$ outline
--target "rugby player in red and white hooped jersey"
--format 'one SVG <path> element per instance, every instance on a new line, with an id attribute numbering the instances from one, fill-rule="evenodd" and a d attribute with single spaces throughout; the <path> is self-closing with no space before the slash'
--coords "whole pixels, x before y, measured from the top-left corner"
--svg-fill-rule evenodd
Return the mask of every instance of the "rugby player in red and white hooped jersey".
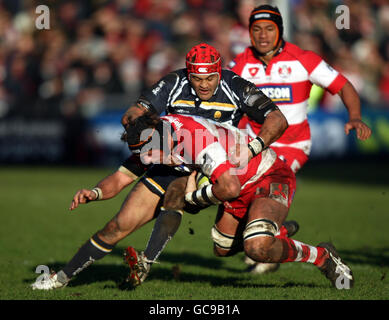
<path id="1" fill-rule="evenodd" d="M 360 99 L 352 84 L 340 73 L 329 65 L 317 54 L 311 51 L 304 50 L 295 45 L 283 39 L 283 24 L 282 17 L 277 7 L 262 5 L 252 9 L 249 20 L 249 32 L 252 46 L 248 47 L 229 64 L 230 69 L 242 77 L 252 82 L 276 103 L 288 121 L 289 127 L 277 141 L 271 144 L 271 147 L 284 162 L 296 173 L 308 160 L 311 148 L 311 138 L 310 129 L 307 117 L 308 101 L 312 83 L 324 88 L 333 94 L 338 94 L 347 108 L 349 115 L 349 119 L 344 128 L 347 135 L 352 128 L 356 130 L 358 139 L 364 140 L 370 138 L 371 130 L 361 119 Z M 253 122 L 247 117 L 243 117 L 238 125 L 239 128 L 247 130 L 253 137 L 259 132 L 261 125 Z M 272 264 L 256 264 L 251 259 L 245 259 L 253 273 L 263 273 L 274 270 L 279 266 Z"/>
<path id="2" fill-rule="evenodd" d="M 371 130 L 361 119 L 360 99 L 352 84 L 340 73 L 329 65 L 317 54 L 311 51 L 304 50 L 295 45 L 283 39 L 283 26 L 282 17 L 277 7 L 262 5 L 252 10 L 249 20 L 249 30 L 252 46 L 248 47 L 229 64 L 230 69 L 242 77 L 252 82 L 276 103 L 288 121 L 289 127 L 279 139 L 270 146 L 296 173 L 307 161 L 311 148 L 311 137 L 309 125 L 307 118 L 308 102 L 311 86 L 315 84 L 327 90 L 332 94 L 338 94 L 347 108 L 349 115 L 349 119 L 344 128 L 347 135 L 352 128 L 356 130 L 358 139 L 365 140 L 371 135 Z M 254 136 L 260 130 L 260 126 L 249 119 L 245 117 L 240 121 L 239 128 L 247 129 Z"/>
<path id="3" fill-rule="evenodd" d="M 340 289 L 353 287 L 354 280 L 351 270 L 341 259 L 331 243 L 323 243 L 313 246 L 278 234 L 279 228 L 285 220 L 295 192 L 295 174 L 276 154 L 270 147 L 266 149 L 252 158 L 247 164 L 238 165 L 231 161 L 230 150 L 234 146 L 255 140 L 237 128 L 227 124 L 221 124 L 201 117 L 181 115 L 170 115 L 160 118 L 151 116 L 137 118 L 141 126 L 127 129 L 127 136 L 131 141 L 135 137 L 136 142 L 144 141 L 140 151 L 140 157 L 143 163 L 163 163 L 169 166 L 189 165 L 195 170 L 199 170 L 211 180 L 212 184 L 206 184 L 198 188 L 195 179 L 196 171 L 191 174 L 185 189 L 179 192 L 185 194 L 185 201 L 195 205 L 205 205 L 220 204 L 218 215 L 211 233 L 214 244 L 214 253 L 218 256 L 225 257 L 235 254 L 243 247 L 245 253 L 257 262 L 285 263 L 290 262 L 302 262 L 314 264 L 331 282 L 334 287 Z M 341 285 L 339 279 L 345 280 Z"/>

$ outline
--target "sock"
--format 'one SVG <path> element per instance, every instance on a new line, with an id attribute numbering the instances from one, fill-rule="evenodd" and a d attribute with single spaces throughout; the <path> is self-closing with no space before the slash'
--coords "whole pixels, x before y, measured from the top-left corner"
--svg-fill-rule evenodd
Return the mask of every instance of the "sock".
<path id="1" fill-rule="evenodd" d="M 182 217 L 182 211 L 177 210 L 167 210 L 161 207 L 161 211 L 156 220 L 153 230 L 146 248 L 144 253 L 148 260 L 155 262 L 163 250 L 166 245 L 174 235 L 178 229 L 180 225 Z"/>
<path id="2" fill-rule="evenodd" d="M 282 237 L 288 237 L 288 232 L 286 228 L 282 225 L 279 230 L 279 236 Z"/>
<path id="3" fill-rule="evenodd" d="M 317 266 L 321 266 L 324 262 L 327 257 L 327 252 L 324 248 L 312 246 L 286 237 L 282 237 L 276 236 L 276 238 L 282 242 L 283 250 L 283 257 L 281 263 L 288 262 L 304 262 L 311 263 Z"/>
<path id="4" fill-rule="evenodd" d="M 103 241 L 95 234 L 84 244 L 62 270 L 66 275 L 69 279 L 77 274 L 86 268 L 93 263 L 93 262 L 102 258 L 112 251 L 114 245 L 108 244 Z"/>

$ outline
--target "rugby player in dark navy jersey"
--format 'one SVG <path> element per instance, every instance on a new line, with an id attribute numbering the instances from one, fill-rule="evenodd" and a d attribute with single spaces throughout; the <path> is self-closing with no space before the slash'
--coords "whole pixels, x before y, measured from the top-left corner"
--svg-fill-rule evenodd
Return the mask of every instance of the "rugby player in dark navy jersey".
<path id="1" fill-rule="evenodd" d="M 230 71 L 221 69 L 221 57 L 215 48 L 206 44 L 201 44 L 192 48 L 186 56 L 186 69 L 177 70 L 167 75 L 150 88 L 142 92 L 136 104 L 128 109 L 122 119 L 123 126 L 127 129 L 135 124 L 134 120 L 147 112 L 154 113 L 187 114 L 200 116 L 222 123 L 237 124 L 244 113 L 262 125 L 258 137 L 245 145 L 239 145 L 232 152 L 232 160 L 241 164 L 248 161 L 280 137 L 289 124 L 276 105 L 251 83 Z M 144 175 L 132 189 L 116 215 L 99 231 L 92 236 L 78 251 L 62 270 L 32 285 L 33 289 L 48 290 L 65 286 L 71 278 L 95 261 L 110 253 L 116 244 L 125 237 L 156 217 L 158 218 L 145 253 L 138 254 L 129 248 L 127 258 L 131 268 L 131 273 L 128 279 L 135 285 L 144 280 L 151 265 L 177 229 L 181 220 L 182 210 L 178 210 L 173 202 L 180 200 L 171 198 L 165 192 L 170 182 L 180 179 L 185 186 L 188 173 L 185 166 L 182 172 L 166 166 L 156 165 L 150 167 L 140 162 L 138 155 L 140 145 L 128 143 L 133 155 L 122 164 L 117 171 L 103 179 L 93 189 L 80 189 L 73 197 L 70 210 L 76 209 L 79 205 L 90 201 L 110 199 L 136 180 L 139 176 Z M 163 196 L 167 199 L 174 199 L 169 203 L 162 201 Z M 175 188 L 181 188 L 179 183 Z M 174 194 L 174 187 L 170 192 Z"/>

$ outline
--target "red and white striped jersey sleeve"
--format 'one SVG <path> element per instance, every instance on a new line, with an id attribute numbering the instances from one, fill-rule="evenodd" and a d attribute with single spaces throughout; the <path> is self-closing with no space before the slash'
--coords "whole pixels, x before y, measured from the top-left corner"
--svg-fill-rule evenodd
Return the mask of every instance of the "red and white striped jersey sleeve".
<path id="1" fill-rule="evenodd" d="M 308 73 L 308 78 L 310 82 L 319 86 L 326 89 L 333 94 L 337 94 L 347 81 L 345 77 L 332 67 L 318 55 L 311 51 L 305 51 L 299 58 L 299 60 L 303 65 L 306 69 Z"/>

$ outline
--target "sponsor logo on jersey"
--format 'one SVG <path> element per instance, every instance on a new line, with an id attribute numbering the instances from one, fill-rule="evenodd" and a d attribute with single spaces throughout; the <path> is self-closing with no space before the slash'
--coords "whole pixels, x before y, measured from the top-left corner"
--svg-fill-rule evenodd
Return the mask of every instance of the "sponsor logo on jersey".
<path id="1" fill-rule="evenodd" d="M 292 90 L 292 86 L 290 85 L 281 85 L 277 86 L 258 86 L 259 89 L 274 102 L 288 103 L 292 103 L 293 101 Z"/>
<path id="2" fill-rule="evenodd" d="M 152 93 L 156 96 L 165 84 L 166 84 L 165 81 L 161 80 L 163 81 L 160 81 L 156 87 L 152 90 Z"/>

